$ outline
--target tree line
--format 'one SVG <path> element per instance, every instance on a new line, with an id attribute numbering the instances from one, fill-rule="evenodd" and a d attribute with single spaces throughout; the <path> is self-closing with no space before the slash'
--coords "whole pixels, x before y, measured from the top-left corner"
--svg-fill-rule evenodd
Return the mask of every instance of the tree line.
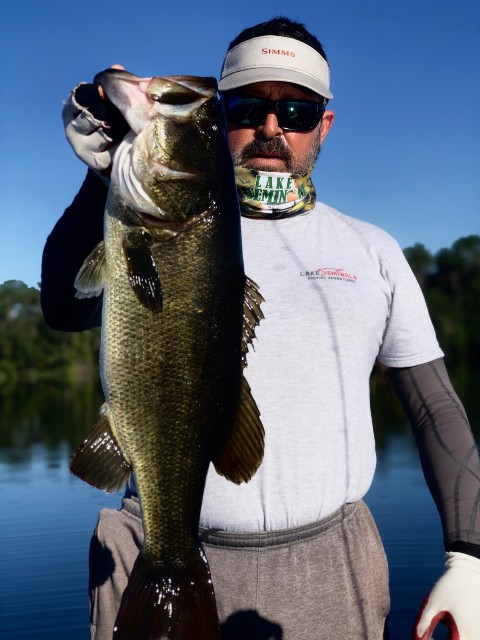
<path id="1" fill-rule="evenodd" d="M 51 330 L 44 322 L 40 306 L 40 291 L 17 280 L 9 280 L 0 286 L 0 395 L 10 392 L 19 385 L 30 385 L 40 382 L 54 383 L 60 385 L 77 385 L 97 383 L 98 379 L 99 329 L 77 333 L 67 333 Z M 432 255 L 421 243 L 405 249 L 404 253 L 423 291 L 439 341 L 445 353 L 449 369 L 462 366 L 464 370 L 477 370 L 480 357 L 480 236 L 474 235 L 458 239 L 450 248 L 444 248 Z"/>
<path id="2" fill-rule="evenodd" d="M 472 370 L 479 368 L 480 358 L 480 235 L 472 235 L 458 239 L 450 248 L 442 249 L 433 255 L 420 243 L 403 251 L 423 291 L 440 344 L 445 354 L 447 364 L 452 367 L 465 366 Z"/>
<path id="3" fill-rule="evenodd" d="M 56 331 L 49 328 L 44 321 L 40 305 L 40 291 L 17 280 L 9 280 L 0 286 L 0 395 L 11 392 L 21 385 L 31 385 L 41 382 L 52 383 L 60 385 L 75 385 L 90 384 L 98 379 L 98 360 L 100 341 L 100 333 L 99 329 L 77 333 L 68 333 Z"/>

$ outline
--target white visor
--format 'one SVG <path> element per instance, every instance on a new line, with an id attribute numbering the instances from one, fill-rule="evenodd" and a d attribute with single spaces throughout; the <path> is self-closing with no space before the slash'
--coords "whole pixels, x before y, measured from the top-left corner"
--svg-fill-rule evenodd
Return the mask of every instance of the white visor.
<path id="1" fill-rule="evenodd" d="M 253 83 L 265 81 L 277 81 L 293 83 L 309 89 L 328 99 L 334 98 L 329 89 L 330 81 L 330 75 L 328 63 L 315 49 L 293 38 L 278 36 L 261 36 L 243 42 L 235 46 L 228 52 L 224 61 L 218 86 L 220 92 L 229 91 Z"/>

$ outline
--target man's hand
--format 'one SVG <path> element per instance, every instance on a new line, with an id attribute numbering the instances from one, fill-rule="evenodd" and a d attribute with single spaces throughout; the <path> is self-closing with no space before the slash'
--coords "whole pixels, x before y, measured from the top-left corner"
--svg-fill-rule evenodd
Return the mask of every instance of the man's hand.
<path id="1" fill-rule="evenodd" d="M 128 125 L 121 114 L 105 95 L 101 87 L 93 84 L 79 83 L 70 93 L 63 107 L 62 114 L 66 136 L 76 155 L 107 182 L 110 174 L 113 155 L 119 143 L 129 130 Z M 123 69 L 122 65 L 112 65 L 112 68 Z"/>
<path id="2" fill-rule="evenodd" d="M 441 622 L 447 626 L 450 630 L 449 640 L 480 640 L 480 559 L 466 554 L 455 552 L 446 552 L 445 571 L 424 601 L 415 624 L 413 634 L 413 640 L 429 640 L 437 625 Z"/>

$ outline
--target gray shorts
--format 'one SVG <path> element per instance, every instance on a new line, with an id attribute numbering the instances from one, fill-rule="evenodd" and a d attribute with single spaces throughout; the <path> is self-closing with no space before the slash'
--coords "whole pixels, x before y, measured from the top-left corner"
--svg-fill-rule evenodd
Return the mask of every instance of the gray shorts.
<path id="1" fill-rule="evenodd" d="M 223 640 L 382 640 L 389 608 L 388 567 L 382 543 L 370 512 L 364 501 L 345 506 L 323 521 L 295 529 L 257 534 L 233 534 L 216 531 L 201 531 L 202 542 L 209 562 L 215 591 Z M 90 558 L 90 611 L 92 640 L 111 640 L 114 621 L 128 577 L 143 540 L 143 532 L 138 501 L 133 498 L 125 498 L 121 510 L 102 509 L 91 543 Z"/>

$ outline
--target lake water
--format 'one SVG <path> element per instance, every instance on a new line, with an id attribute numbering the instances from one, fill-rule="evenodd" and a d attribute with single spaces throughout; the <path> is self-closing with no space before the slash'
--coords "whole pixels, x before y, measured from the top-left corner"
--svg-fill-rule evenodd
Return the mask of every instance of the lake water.
<path id="1" fill-rule="evenodd" d="M 0 537 L 0 638 L 6 640 L 88 640 L 87 588 L 89 539 L 95 525 L 98 511 L 105 506 L 117 508 L 122 494 L 108 495 L 89 486 L 70 474 L 68 464 L 72 453 L 94 421 L 101 398 L 96 390 L 86 389 L 79 393 L 71 390 L 40 389 L 0 398 L 0 490 L 3 497 Z M 442 536 L 438 515 L 424 481 L 413 439 L 398 406 L 381 406 L 375 409 L 375 422 L 382 424 L 377 434 L 378 465 L 374 483 L 366 499 L 375 517 L 389 557 L 392 606 L 390 622 L 392 640 L 409 640 L 411 628 L 421 601 L 441 572 L 443 555 Z M 444 630 L 435 633 L 435 640 L 447 638 Z M 389 416 L 389 428 L 385 427 L 385 415 Z"/>

